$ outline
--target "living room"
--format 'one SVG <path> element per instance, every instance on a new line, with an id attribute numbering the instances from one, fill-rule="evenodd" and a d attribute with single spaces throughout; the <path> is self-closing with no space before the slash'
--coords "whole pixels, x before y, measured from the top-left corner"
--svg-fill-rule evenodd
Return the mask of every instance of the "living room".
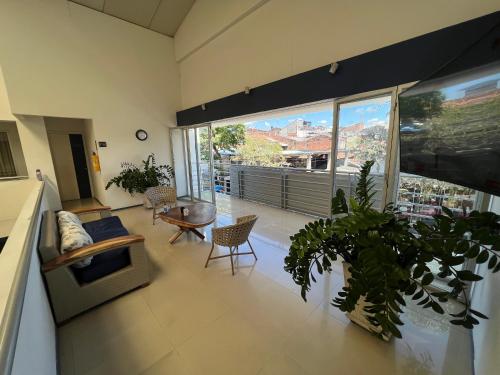
<path id="1" fill-rule="evenodd" d="M 0 3 L 0 133 L 2 165 L 2 237 L 7 238 L 0 256 L 0 268 L 5 281 L 0 294 L 2 318 L 0 362 L 3 372 L 17 374 L 166 373 L 181 374 L 210 373 L 282 374 L 358 373 L 491 374 L 499 363 L 493 345 L 498 341 L 496 289 L 499 284 L 494 250 L 459 269 L 482 276 L 482 281 L 462 280 L 465 299 L 446 290 L 452 276 L 439 273 L 429 261 L 423 275 L 434 278 L 420 289 L 443 299 L 444 309 L 404 297 L 404 314 L 378 321 L 392 337 L 368 330 L 334 305 L 347 279 L 340 257 L 329 265 L 300 257 L 312 249 L 311 238 L 301 240 L 299 235 L 311 221 L 334 231 L 324 220 L 360 214 L 343 210 L 340 188 L 351 211 L 351 197 L 365 203 L 357 188 L 363 175 L 374 183 L 373 212 L 383 215 L 383 208 L 392 201 L 405 221 L 418 231 L 421 224 L 466 218 L 474 211 L 499 213 L 494 184 L 462 183 L 457 174 L 475 180 L 470 172 L 490 163 L 488 144 L 475 168 L 462 162 L 462 173 L 419 172 L 399 157 L 415 147 L 412 141 L 425 122 L 403 112 L 405 96 L 417 95 L 427 82 L 496 61 L 496 47 L 500 1 L 408 2 L 388 0 L 376 5 L 371 2 L 256 0 L 227 1 L 7 0 Z M 55 214 L 63 209 L 76 212 L 94 243 L 60 253 L 59 241 L 42 233 L 61 235 L 61 218 Z M 127 267 L 89 273 L 75 269 L 75 263 L 125 247 Z M 474 87 L 475 82 L 465 88 L 464 98 L 477 98 L 477 90 L 497 91 L 497 87 Z M 262 151 L 268 143 L 274 153 L 266 159 L 247 151 L 256 145 Z M 469 306 L 461 326 L 448 323 L 462 306 Z M 237 139 L 221 130 L 243 124 L 245 134 Z M 314 279 L 304 279 L 301 260 L 312 262 Z M 451 95 L 443 108 L 453 111 L 461 97 Z M 488 134 L 479 141 L 494 140 L 497 123 Z M 496 74 L 481 71 L 480 84 Z M 48 230 L 46 210 L 55 213 Z M 145 192 L 158 184 L 170 189 Z M 435 148 L 445 153 L 454 144 Z M 483 320 L 469 309 L 490 317 Z M 41 251 L 37 241 L 50 245 Z"/>

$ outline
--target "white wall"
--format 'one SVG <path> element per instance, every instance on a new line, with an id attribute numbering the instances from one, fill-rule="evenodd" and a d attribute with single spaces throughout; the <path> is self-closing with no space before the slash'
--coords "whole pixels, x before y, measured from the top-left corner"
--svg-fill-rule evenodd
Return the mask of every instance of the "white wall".
<path id="1" fill-rule="evenodd" d="M 215 38 L 219 34 L 243 17 L 270 0 L 197 0 L 175 34 L 175 49 L 176 59 L 180 61 L 211 39 Z"/>
<path id="2" fill-rule="evenodd" d="M 414 1 L 386 0 L 379 2 L 368 0 L 270 0 L 204 46 L 203 35 L 208 39 L 219 31 L 223 26 L 231 23 L 228 18 L 236 19 L 246 9 L 259 4 L 257 0 L 240 0 L 228 8 L 229 0 L 198 0 L 182 24 L 176 36 L 176 54 L 180 62 L 182 107 L 187 108 L 232 94 L 243 91 L 246 86 L 254 87 L 388 45 L 489 13 L 500 10 L 500 0 L 471 1 L 467 0 L 428 0 Z"/>
<path id="3" fill-rule="evenodd" d="M 3 322 L 5 309 L 7 308 L 7 302 L 20 260 L 22 248 L 28 231 L 31 218 L 35 209 L 36 203 L 42 189 L 41 183 L 35 180 L 28 179 L 18 180 L 4 181 L 0 183 L 0 207 L 2 207 L 0 214 L 0 221 L 5 220 L 12 220 L 13 224 L 8 234 L 9 238 L 0 254 L 0 273 L 1 277 L 0 288 L 0 324 Z"/>
<path id="4" fill-rule="evenodd" d="M 0 181 L 0 237 L 8 237 L 28 196 L 35 186 L 35 181 L 30 179 L 16 179 L 14 180 L 6 180 Z"/>
<path id="5" fill-rule="evenodd" d="M 47 207 L 45 197 L 47 190 L 43 190 L 43 184 L 38 181 L 25 179 L 26 180 L 8 181 L 0 182 L 0 204 L 2 208 L 0 220 L 6 216 L 14 215 L 15 223 L 11 231 L 7 242 L 0 256 L 0 274 L 2 278 L 0 285 L 0 324 L 6 324 L 8 315 L 12 313 L 8 306 L 9 297 L 15 293 L 14 287 L 20 287 L 16 281 L 19 268 L 23 261 L 22 256 L 30 256 L 31 260 L 27 276 L 27 282 L 18 335 L 16 342 L 1 342 L 3 346 L 15 346 L 15 351 L 12 374 L 21 375 L 30 374 L 51 375 L 56 374 L 56 330 L 41 274 L 37 251 L 41 214 Z M 26 254 L 21 251 L 26 243 L 29 247 Z M 32 233 L 36 234 L 31 242 L 27 242 Z M 39 212 L 38 209 L 38 198 L 41 198 Z"/>
<path id="6" fill-rule="evenodd" d="M 17 175 L 27 176 L 28 174 L 18 133 L 16 122 L 17 119 L 12 115 L 6 87 L 2 70 L 0 65 L 0 131 L 7 131 L 12 152 L 16 168 Z"/>
<path id="7" fill-rule="evenodd" d="M 99 149 L 102 173 L 95 175 L 94 193 L 101 202 L 116 208 L 141 203 L 138 198 L 133 199 L 125 192 L 116 189 L 104 191 L 105 182 L 120 172 L 121 161 L 139 162 L 151 152 L 155 152 L 160 163 L 170 162 L 168 133 L 166 127 L 175 125 L 175 113 L 180 103 L 178 66 L 175 61 L 173 39 L 151 31 L 64 0 L 1 0 L 0 5 L 0 65 L 3 71 L 12 113 L 34 115 L 91 119 L 93 126 L 94 140 L 107 141 L 108 147 Z M 141 127 L 149 132 L 149 139 L 143 143 L 135 139 L 135 131 Z M 33 172 L 28 165 L 28 172 Z"/>
<path id="8" fill-rule="evenodd" d="M 35 181 L 31 179 L 20 179 L 18 180 L 8 180 L 0 182 L 0 220 L 13 219 L 15 220 L 19 214 L 25 202 L 35 185 Z"/>
<path id="9" fill-rule="evenodd" d="M 92 192 L 94 197 L 100 197 L 104 196 L 103 184 L 102 183 L 101 173 L 94 170 L 92 163 L 92 154 L 95 152 L 97 156 L 99 153 L 98 147 L 96 145 L 96 139 L 94 130 L 93 121 L 89 119 L 84 119 L 84 140 L 87 152 L 87 162 L 89 169 L 90 178 L 92 187 Z"/>
<path id="10" fill-rule="evenodd" d="M 5 121 L 14 121 L 16 120 L 14 116 L 12 115 L 6 87 L 3 72 L 0 64 L 0 120 Z"/>
<path id="11" fill-rule="evenodd" d="M 56 328 L 40 271 L 40 264 L 36 248 L 37 242 L 33 243 L 33 252 L 30 265 L 21 320 L 19 330 L 13 367 L 11 374 L 16 375 L 36 374 L 39 375 L 53 375 L 57 374 Z"/>
<path id="12" fill-rule="evenodd" d="M 38 241 L 38 236 L 36 236 L 32 244 L 32 254 L 21 317 L 12 371 L 12 375 L 23 375 L 27 374 L 48 375 L 53 375 L 57 373 L 57 362 L 56 329 L 49 302 L 40 271 L 40 263 L 37 251 Z M 42 212 L 46 209 L 46 203 L 45 198 L 42 198 L 40 211 L 38 216 L 33 218 L 38 223 L 35 227 L 35 233 L 39 233 Z"/>
<path id="13" fill-rule="evenodd" d="M 44 119 L 49 140 L 50 147 L 58 184 L 60 195 L 62 201 L 80 198 L 78 185 L 69 138 L 69 134 L 80 134 L 84 137 L 85 154 L 91 188 L 93 192 L 93 183 L 94 177 L 91 171 L 91 157 L 92 153 L 95 149 L 93 138 L 89 135 L 90 129 L 86 128 L 92 125 L 91 121 L 83 119 L 52 117 L 45 117 Z"/>
<path id="14" fill-rule="evenodd" d="M 58 117 L 45 117 L 44 120 L 46 127 L 47 133 L 52 134 L 85 134 L 86 121 L 83 119 L 72 118 Z"/>
<path id="15" fill-rule="evenodd" d="M 480 325 L 475 327 L 473 331 L 474 352 L 475 374 L 492 374 L 497 373 L 500 366 L 500 358 L 498 354 L 498 349 L 500 346 L 500 300 L 497 293 L 500 289 L 500 272 L 493 274 L 487 269 L 487 263 L 479 265 L 478 273 L 484 277 L 482 281 L 475 283 L 472 296 L 472 304 L 473 308 L 487 315 L 490 319 L 486 320 L 480 319 Z M 490 210 L 500 215 L 500 197 L 492 197 Z"/>
<path id="16" fill-rule="evenodd" d="M 36 179 L 36 170 L 40 169 L 46 184 L 45 188 L 48 207 L 54 210 L 58 210 L 62 208 L 58 189 L 55 171 L 52 160 L 48 138 L 43 117 L 37 116 L 17 116 L 17 122 L 19 135 L 29 176 Z"/>

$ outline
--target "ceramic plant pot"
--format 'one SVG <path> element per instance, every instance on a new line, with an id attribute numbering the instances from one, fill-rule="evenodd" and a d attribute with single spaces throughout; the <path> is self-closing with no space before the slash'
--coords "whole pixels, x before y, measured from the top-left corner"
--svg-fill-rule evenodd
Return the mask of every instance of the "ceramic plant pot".
<path id="1" fill-rule="evenodd" d="M 366 329 L 371 332 L 378 333 L 382 331 L 381 326 L 377 327 L 371 324 L 369 320 L 365 317 L 364 307 L 369 305 L 365 300 L 363 296 L 361 296 L 354 310 L 346 314 L 349 319 L 354 323 Z M 344 281 L 344 285 L 347 286 L 348 284 L 348 280 L 351 276 L 351 273 L 349 271 L 350 264 L 343 261 Z M 389 332 L 388 334 L 382 334 L 382 338 L 386 341 L 390 340 L 392 336 Z"/>

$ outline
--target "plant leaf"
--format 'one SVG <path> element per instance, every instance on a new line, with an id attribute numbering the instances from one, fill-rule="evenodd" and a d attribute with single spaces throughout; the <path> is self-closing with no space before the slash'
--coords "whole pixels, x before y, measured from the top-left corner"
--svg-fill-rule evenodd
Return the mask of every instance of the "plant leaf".
<path id="1" fill-rule="evenodd" d="M 476 263 L 480 264 L 486 262 L 488 260 L 489 256 L 489 254 L 487 250 L 482 250 L 484 251 L 481 251 L 479 255 L 478 255 L 476 259 Z"/>
<path id="2" fill-rule="evenodd" d="M 479 317 L 483 319 L 490 319 L 487 316 L 478 311 L 471 309 L 468 310 L 474 315 Z"/>
<path id="3" fill-rule="evenodd" d="M 421 281 L 421 284 L 425 286 L 431 284 L 434 279 L 434 275 L 431 273 L 426 273 L 423 277 Z"/>
<path id="4" fill-rule="evenodd" d="M 460 270 L 462 271 L 457 271 L 457 275 L 461 280 L 468 281 L 478 281 L 483 279 L 482 277 L 476 274 L 469 270 Z"/>

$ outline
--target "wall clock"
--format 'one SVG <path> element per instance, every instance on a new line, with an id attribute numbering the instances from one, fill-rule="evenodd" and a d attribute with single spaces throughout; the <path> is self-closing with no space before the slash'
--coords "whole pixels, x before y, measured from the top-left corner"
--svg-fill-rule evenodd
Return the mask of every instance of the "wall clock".
<path id="1" fill-rule="evenodd" d="M 148 137 L 148 133 L 144 130 L 142 129 L 140 129 L 136 131 L 135 135 L 137 139 L 141 141 L 145 141 Z"/>

